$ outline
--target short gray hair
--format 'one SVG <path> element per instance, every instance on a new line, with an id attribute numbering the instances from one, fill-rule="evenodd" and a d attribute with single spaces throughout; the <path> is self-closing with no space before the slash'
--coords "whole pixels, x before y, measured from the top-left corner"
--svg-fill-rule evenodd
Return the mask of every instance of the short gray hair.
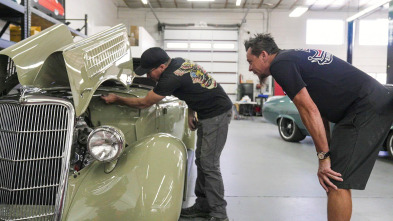
<path id="1" fill-rule="evenodd" d="M 273 38 L 270 34 L 255 34 L 255 35 L 252 39 L 252 37 L 244 43 L 247 52 L 250 47 L 251 49 L 251 53 L 257 57 L 263 52 L 261 51 L 265 51 L 269 54 L 274 54 L 278 53 L 280 49 L 278 47 L 275 42 Z"/>

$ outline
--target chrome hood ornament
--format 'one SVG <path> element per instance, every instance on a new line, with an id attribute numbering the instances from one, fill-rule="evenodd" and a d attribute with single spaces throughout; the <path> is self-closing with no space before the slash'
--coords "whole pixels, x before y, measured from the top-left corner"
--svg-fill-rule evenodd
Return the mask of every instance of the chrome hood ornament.
<path id="1" fill-rule="evenodd" d="M 26 102 L 27 97 L 25 96 L 28 94 L 33 93 L 37 94 L 35 93 L 40 93 L 42 94 L 47 93 L 41 89 L 36 87 L 26 86 L 22 86 L 19 88 L 20 92 L 20 97 L 19 99 L 20 103 Z"/>

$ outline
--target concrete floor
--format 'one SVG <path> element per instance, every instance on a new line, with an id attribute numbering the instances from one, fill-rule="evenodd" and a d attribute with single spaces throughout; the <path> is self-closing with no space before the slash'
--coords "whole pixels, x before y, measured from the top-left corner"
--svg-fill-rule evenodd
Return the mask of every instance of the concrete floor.
<path id="1" fill-rule="evenodd" d="M 251 221 L 255 220 L 262 221 L 314 221 L 327 220 L 326 209 L 327 197 L 316 176 L 318 163 L 314 146 L 310 136 L 299 143 L 291 143 L 283 141 L 279 135 L 277 126 L 266 122 L 262 117 L 255 117 L 241 120 L 232 120 L 229 131 L 228 140 L 221 157 L 221 169 L 223 176 L 225 188 L 225 196 L 228 203 L 227 209 L 230 220 L 243 221 Z M 385 156 L 378 159 L 365 191 L 352 191 L 353 199 L 353 208 L 352 221 L 384 221 L 393 220 L 393 212 L 392 208 L 393 202 L 393 159 Z M 188 189 L 188 196 L 183 207 L 191 206 L 195 202 L 194 186 L 196 171 L 195 164 L 191 171 L 192 177 Z M 181 218 L 180 221 L 188 221 L 192 220 L 201 221 L 205 219 L 187 219 Z"/>

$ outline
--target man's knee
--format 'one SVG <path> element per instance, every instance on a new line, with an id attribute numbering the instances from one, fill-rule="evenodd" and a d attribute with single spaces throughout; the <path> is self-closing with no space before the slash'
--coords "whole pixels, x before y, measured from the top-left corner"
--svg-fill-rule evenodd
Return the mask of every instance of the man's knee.
<path id="1" fill-rule="evenodd" d="M 216 162 L 213 158 L 209 157 L 202 157 L 201 159 L 200 157 L 198 164 L 197 164 L 200 168 L 202 170 L 205 172 L 215 172 L 220 171 L 220 168 L 219 163 Z"/>
<path id="2" fill-rule="evenodd" d="M 330 187 L 328 187 L 328 191 L 329 190 L 327 193 L 328 197 L 344 197 L 351 196 L 351 190 L 349 189 L 337 189 L 337 190 Z"/>

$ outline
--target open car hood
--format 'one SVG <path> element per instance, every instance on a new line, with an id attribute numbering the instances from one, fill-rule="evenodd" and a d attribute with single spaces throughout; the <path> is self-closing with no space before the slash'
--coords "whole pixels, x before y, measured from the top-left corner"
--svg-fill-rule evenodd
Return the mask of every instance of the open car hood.
<path id="1" fill-rule="evenodd" d="M 34 85 L 33 83 L 42 67 L 45 61 L 52 53 L 60 48 L 73 42 L 71 34 L 67 27 L 64 25 L 56 25 L 47 29 L 20 42 L 0 51 L 0 93 L 5 94 L 19 83 L 23 85 Z"/>
<path id="2" fill-rule="evenodd" d="M 1 91 L 7 88 L 7 84 L 15 84 L 15 78 L 10 78 L 11 73 L 5 67 L 13 62 L 15 64 L 18 80 L 22 85 L 36 87 L 44 89 L 55 87 L 70 87 L 72 92 L 77 117 L 86 110 L 93 95 L 97 88 L 105 81 L 111 80 L 120 82 L 127 87 L 132 81 L 132 72 L 133 68 L 131 55 L 126 28 L 121 24 L 87 38 L 78 42 L 72 43 L 72 37 L 67 27 L 63 24 L 59 24 L 12 46 L 0 52 L 0 79 L 7 83 L 0 87 Z M 9 58 L 7 58 L 1 55 L 5 55 Z M 6 81 L 9 77 L 9 82 Z"/>

